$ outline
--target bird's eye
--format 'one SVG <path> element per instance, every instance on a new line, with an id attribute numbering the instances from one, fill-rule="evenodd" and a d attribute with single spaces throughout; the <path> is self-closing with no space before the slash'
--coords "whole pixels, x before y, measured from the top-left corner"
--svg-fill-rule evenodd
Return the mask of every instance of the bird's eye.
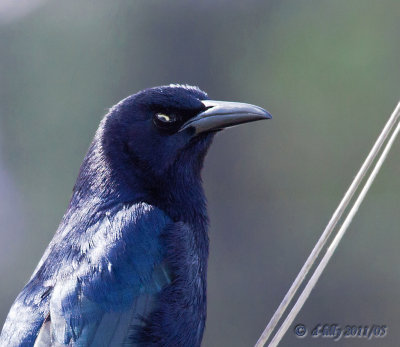
<path id="1" fill-rule="evenodd" d="M 153 119 L 156 126 L 160 128 L 169 129 L 174 128 L 174 126 L 177 120 L 176 116 L 174 114 L 156 113 Z"/>
<path id="2" fill-rule="evenodd" d="M 174 121 L 173 117 L 172 116 L 161 113 L 160 113 L 156 114 L 157 121 L 158 120 L 165 123 L 170 123 Z"/>

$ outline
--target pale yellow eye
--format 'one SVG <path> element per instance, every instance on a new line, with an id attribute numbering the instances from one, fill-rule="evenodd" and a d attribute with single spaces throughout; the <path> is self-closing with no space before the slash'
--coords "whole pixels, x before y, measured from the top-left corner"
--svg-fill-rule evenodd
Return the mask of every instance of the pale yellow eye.
<path id="1" fill-rule="evenodd" d="M 169 116 L 165 114 L 163 114 L 159 113 L 161 114 L 157 114 L 158 121 L 159 120 L 163 122 L 171 122 L 172 120 L 173 119 Z"/>

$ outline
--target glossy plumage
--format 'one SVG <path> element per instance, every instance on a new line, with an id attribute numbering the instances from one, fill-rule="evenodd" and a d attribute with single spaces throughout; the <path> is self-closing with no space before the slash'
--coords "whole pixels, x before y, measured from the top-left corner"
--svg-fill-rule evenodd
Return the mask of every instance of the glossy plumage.
<path id="1" fill-rule="evenodd" d="M 111 109 L 102 121 L 81 167 L 70 204 L 55 235 L 30 280 L 18 296 L 10 311 L 0 338 L 0 346 L 18 346 L 199 346 L 204 332 L 206 313 L 206 275 L 208 252 L 207 220 L 206 206 L 200 174 L 204 158 L 216 130 L 221 129 L 221 124 L 233 125 L 235 121 L 221 102 L 222 116 L 230 119 L 221 123 L 221 110 L 211 116 L 220 118 L 214 128 L 206 103 L 207 95 L 196 87 L 173 85 L 145 90 L 123 100 Z M 248 121 L 270 117 L 264 110 L 248 111 Z M 241 106 L 241 118 L 235 122 L 242 123 L 245 106 Z"/>

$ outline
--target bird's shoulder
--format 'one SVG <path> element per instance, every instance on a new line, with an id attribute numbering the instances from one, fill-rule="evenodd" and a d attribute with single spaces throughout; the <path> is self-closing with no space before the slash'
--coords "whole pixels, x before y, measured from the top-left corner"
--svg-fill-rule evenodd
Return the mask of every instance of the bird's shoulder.
<path id="1" fill-rule="evenodd" d="M 50 285 L 60 279 L 66 279 L 71 274 L 82 276 L 88 271 L 95 271 L 100 272 L 113 270 L 113 266 L 119 265 L 119 270 L 133 261 L 136 265 L 145 266 L 148 262 L 155 261 L 161 257 L 159 246 L 159 238 L 166 226 L 173 223 L 169 217 L 161 210 L 147 203 L 125 204 L 121 203 L 113 206 L 92 211 L 88 208 L 82 207 L 72 212 L 67 212 L 32 276 Z"/>
<path id="2" fill-rule="evenodd" d="M 152 306 L 152 298 L 169 280 L 168 267 L 164 260 L 165 252 L 160 236 L 166 228 L 171 228 L 174 224 L 164 212 L 149 204 L 139 203 L 137 204 L 123 204 L 92 214 L 88 222 L 88 215 L 92 211 L 79 211 L 71 215 L 66 214 L 57 232 L 30 280 L 17 298 L 10 312 L 2 332 L 0 343 L 5 343 L 9 346 L 34 343 L 39 331 L 39 337 L 45 339 L 51 326 L 52 339 L 56 338 L 61 343 L 67 343 L 73 339 L 90 340 L 96 338 L 96 334 L 103 339 L 113 337 L 98 335 L 100 326 L 121 320 L 121 315 L 130 315 L 136 310 L 145 316 Z M 115 331 L 121 327 L 115 326 Z"/>

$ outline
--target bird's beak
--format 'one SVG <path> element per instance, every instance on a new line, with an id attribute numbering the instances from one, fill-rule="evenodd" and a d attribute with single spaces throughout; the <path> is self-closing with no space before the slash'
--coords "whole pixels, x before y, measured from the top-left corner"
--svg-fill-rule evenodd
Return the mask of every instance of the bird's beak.
<path id="1" fill-rule="evenodd" d="M 195 134 L 199 134 L 208 131 L 220 130 L 229 127 L 244 123 L 267 119 L 271 119 L 272 117 L 267 111 L 260 107 L 254 105 L 243 103 L 208 100 L 202 100 L 202 102 L 207 109 L 183 124 L 180 130 L 181 131 L 188 128 L 192 128 L 195 130 Z"/>

